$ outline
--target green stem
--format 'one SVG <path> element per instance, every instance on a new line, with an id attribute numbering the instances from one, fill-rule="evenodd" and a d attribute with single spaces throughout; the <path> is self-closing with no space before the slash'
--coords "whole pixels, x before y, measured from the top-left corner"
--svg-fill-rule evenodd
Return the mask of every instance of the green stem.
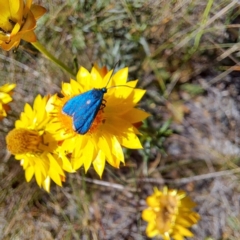
<path id="1" fill-rule="evenodd" d="M 64 64 L 58 59 L 54 57 L 51 53 L 47 51 L 45 47 L 40 43 L 38 42 L 39 41 L 35 42 L 30 43 L 40 52 L 47 58 L 53 62 L 57 65 L 62 69 L 68 73 L 73 77 L 77 76 L 76 75 L 73 71 Z"/>

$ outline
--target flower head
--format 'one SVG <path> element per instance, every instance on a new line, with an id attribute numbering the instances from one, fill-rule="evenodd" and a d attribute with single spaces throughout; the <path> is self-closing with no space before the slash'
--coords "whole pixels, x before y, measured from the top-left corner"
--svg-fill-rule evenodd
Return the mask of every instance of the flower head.
<path id="1" fill-rule="evenodd" d="M 50 133 L 48 129 L 48 124 L 50 119 L 45 109 L 49 97 L 41 97 L 39 94 L 34 101 L 33 108 L 28 104 L 25 105 L 24 112 L 22 112 L 20 119 L 16 121 L 14 129 L 7 134 L 6 141 L 8 150 L 13 154 L 17 160 L 20 160 L 24 170 L 26 179 L 29 182 L 34 175 L 39 186 L 48 191 L 50 190 L 50 183 L 51 179 L 57 184 L 61 186 L 65 178 L 64 170 L 71 172 L 72 170 L 71 165 L 67 158 L 60 158 L 58 154 L 58 146 L 57 142 Z"/>
<path id="2" fill-rule="evenodd" d="M 10 106 L 7 104 L 12 101 L 12 96 L 11 98 L 12 92 L 12 90 L 15 88 L 16 84 L 6 84 L 0 87 L 0 120 L 7 116 L 7 111 L 10 110 Z"/>
<path id="3" fill-rule="evenodd" d="M 62 93 L 63 97 L 61 98 L 56 95 L 51 98 L 47 108 L 52 113 L 53 119 L 51 128 L 54 132 L 55 137 L 59 140 L 64 140 L 61 148 L 66 150 L 62 154 L 71 154 L 72 165 L 75 170 L 82 166 L 84 166 L 86 172 L 92 164 L 97 173 L 101 176 L 105 167 L 105 160 L 114 167 L 119 168 L 120 162 L 124 162 L 124 156 L 121 146 L 138 149 L 142 147 L 137 135 L 139 131 L 134 127 L 134 123 L 140 122 L 150 114 L 136 108 L 136 105 L 146 91 L 139 89 L 135 89 L 138 80 L 127 82 L 128 72 L 128 68 L 122 69 L 112 75 L 112 71 L 107 72 L 105 68 L 100 69 L 94 66 L 90 72 L 81 66 L 77 76 L 77 81 L 71 79 L 70 83 L 63 83 L 62 88 Z M 82 135 L 76 126 L 81 123 L 88 127 Z M 99 95 L 103 96 L 102 101 L 92 95 L 98 91 L 104 91 Z M 72 114 L 67 114 L 62 110 L 66 108 Z M 90 116 L 86 120 L 85 116 Z M 94 110 L 97 110 L 95 115 Z M 98 102 L 98 108 L 96 102 Z M 87 125 L 84 122 L 87 121 Z"/>
<path id="4" fill-rule="evenodd" d="M 161 236 L 165 240 L 170 240 L 171 238 L 177 240 L 183 240 L 185 236 L 188 237 L 194 236 L 192 232 L 188 230 L 188 228 L 199 221 L 200 217 L 198 213 L 191 211 L 196 205 L 186 194 L 184 191 L 179 191 L 175 189 L 169 189 L 165 186 L 161 192 L 156 188 L 153 195 L 149 196 L 146 201 L 148 206 L 149 207 L 142 212 L 142 218 L 149 223 L 148 224 L 146 231 L 147 236 L 150 237 Z"/>
<path id="5" fill-rule="evenodd" d="M 19 45 L 21 39 L 22 39 L 28 42 L 36 42 L 36 36 L 34 32 L 34 28 L 36 27 L 36 20 L 42 16 L 47 10 L 41 6 L 32 4 L 32 0 L 7 0 L 0 2 L 0 46 L 5 50 L 9 50 Z"/>

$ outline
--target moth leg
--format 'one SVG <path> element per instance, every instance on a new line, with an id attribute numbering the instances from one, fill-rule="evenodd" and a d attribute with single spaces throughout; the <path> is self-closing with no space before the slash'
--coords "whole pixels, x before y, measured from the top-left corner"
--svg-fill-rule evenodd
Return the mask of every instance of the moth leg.
<path id="1" fill-rule="evenodd" d="M 103 110 L 106 106 L 106 102 L 108 102 L 104 99 L 103 98 L 100 108 L 100 110 Z"/>

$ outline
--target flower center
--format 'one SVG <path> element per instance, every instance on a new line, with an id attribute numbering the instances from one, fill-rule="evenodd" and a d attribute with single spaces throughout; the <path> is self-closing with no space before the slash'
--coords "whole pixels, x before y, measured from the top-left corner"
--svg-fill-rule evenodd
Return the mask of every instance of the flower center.
<path id="1" fill-rule="evenodd" d="M 172 224 L 175 222 L 177 209 L 177 201 L 178 203 L 176 196 L 166 195 L 168 196 L 162 196 L 160 202 L 160 208 L 157 214 L 156 221 L 156 225 L 159 231 L 163 234 L 171 229 Z"/>
<path id="2" fill-rule="evenodd" d="M 6 138 L 7 146 L 8 150 L 13 154 L 17 154 L 34 153 L 39 152 L 38 145 L 42 142 L 42 138 L 37 131 L 25 129 L 13 129 L 13 130 L 9 132 Z"/>

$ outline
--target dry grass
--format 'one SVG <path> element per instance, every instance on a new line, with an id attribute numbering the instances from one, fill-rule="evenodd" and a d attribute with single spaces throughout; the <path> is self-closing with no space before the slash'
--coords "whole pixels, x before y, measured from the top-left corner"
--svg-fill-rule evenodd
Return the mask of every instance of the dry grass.
<path id="1" fill-rule="evenodd" d="M 13 82 L 17 83 L 11 115 L 1 123 L 0 150 L 1 161 L 0 166 L 0 239 L 8 240 L 93 239 L 110 240 L 115 239 L 144 240 L 146 223 L 141 220 L 141 211 L 145 206 L 145 199 L 152 191 L 153 186 L 162 187 L 165 183 L 170 187 L 185 189 L 198 204 L 197 210 L 201 215 L 201 221 L 193 229 L 196 240 L 215 239 L 235 240 L 240 239 L 239 174 L 240 117 L 239 98 L 240 91 L 239 68 L 239 42 L 240 6 L 237 0 L 215 0 L 201 1 L 193 0 L 161 1 L 153 0 L 92 1 L 60 0 L 50 1 L 42 0 L 37 2 L 48 8 L 48 12 L 40 21 L 36 31 L 40 42 L 50 51 L 65 62 L 69 67 L 74 68 L 75 59 L 79 65 L 89 68 L 93 62 L 105 64 L 111 69 L 120 58 L 119 67 L 130 66 L 130 79 L 139 78 L 141 87 L 148 90 L 140 106 L 153 115 L 142 127 L 144 151 L 126 151 L 126 165 L 117 170 L 107 166 L 101 182 L 92 169 L 86 176 L 82 170 L 68 176 L 63 188 L 52 186 L 51 195 L 39 189 L 34 181 L 25 183 L 24 174 L 18 162 L 6 154 L 4 136 L 13 126 L 26 102 L 31 103 L 37 94 L 51 94 L 60 90 L 61 81 L 69 81 L 69 76 L 39 54 L 31 45 L 23 43 L 16 52 L 1 52 L 0 56 L 1 78 L 0 83 Z"/>

